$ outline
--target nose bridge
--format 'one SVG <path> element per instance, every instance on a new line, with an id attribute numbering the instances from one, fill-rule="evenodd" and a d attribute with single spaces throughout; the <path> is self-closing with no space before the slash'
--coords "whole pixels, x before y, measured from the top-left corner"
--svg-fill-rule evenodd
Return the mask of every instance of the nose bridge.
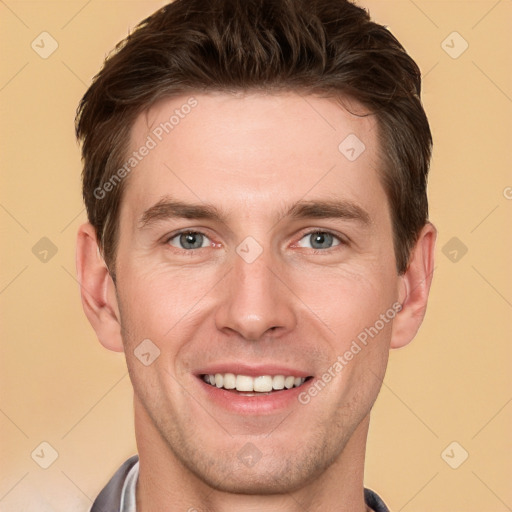
<path id="1" fill-rule="evenodd" d="M 259 251 L 255 257 L 254 246 L 244 253 L 244 246 L 242 242 L 233 258 L 232 263 L 233 267 L 222 295 L 221 303 L 217 312 L 217 325 L 219 329 L 235 331 L 248 340 L 258 340 L 268 331 L 272 330 L 275 335 L 293 328 L 296 322 L 291 293 L 276 276 L 276 263 L 270 251 Z M 246 256 L 253 251 L 251 257 Z"/>

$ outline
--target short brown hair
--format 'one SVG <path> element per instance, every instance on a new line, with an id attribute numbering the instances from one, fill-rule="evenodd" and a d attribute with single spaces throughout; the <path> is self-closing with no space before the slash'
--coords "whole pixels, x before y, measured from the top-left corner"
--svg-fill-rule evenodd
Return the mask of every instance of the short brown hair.
<path id="1" fill-rule="evenodd" d="M 418 66 L 388 29 L 371 21 L 368 12 L 346 0 L 175 0 L 141 22 L 133 32 L 116 46 L 80 102 L 76 119 L 76 136 L 82 142 L 83 172 L 83 195 L 89 220 L 95 229 L 105 261 L 113 276 L 118 234 L 119 209 L 126 180 L 122 181 L 104 197 L 98 197 L 98 192 L 124 163 L 132 126 L 137 116 L 158 100 L 187 93 L 217 91 L 233 92 L 257 90 L 270 92 L 289 91 L 352 98 L 364 106 L 377 120 L 383 167 L 381 179 L 390 204 L 397 272 L 402 274 L 406 270 L 411 249 L 428 218 L 426 187 L 432 148 L 432 139 L 428 121 L 420 100 L 421 76 Z"/>

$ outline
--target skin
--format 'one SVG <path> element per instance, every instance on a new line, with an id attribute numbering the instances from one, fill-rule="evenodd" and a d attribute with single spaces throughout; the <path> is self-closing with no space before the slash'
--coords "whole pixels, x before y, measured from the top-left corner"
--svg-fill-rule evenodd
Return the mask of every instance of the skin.
<path id="1" fill-rule="evenodd" d="M 137 511 L 163 510 L 232 511 L 364 511 L 363 466 L 370 411 L 382 384 L 390 348 L 403 347 L 414 337 L 424 317 L 432 275 L 436 231 L 430 222 L 421 230 L 406 273 L 397 275 L 388 202 L 380 181 L 380 155 L 375 117 L 355 117 L 331 99 L 286 93 L 272 95 L 214 93 L 193 95 L 199 104 L 144 158 L 129 176 L 121 208 L 115 286 L 97 247 L 94 229 L 89 223 L 81 226 L 78 236 L 77 263 L 84 309 L 101 343 L 110 350 L 124 351 L 134 390 L 135 430 L 140 463 L 137 497 Z M 211 363 L 241 361 L 250 364 L 279 364 L 307 370 L 308 374 L 320 378 L 366 327 L 372 326 L 397 300 L 403 308 L 308 404 L 297 403 L 278 412 L 248 416 L 223 410 L 205 397 L 193 372 Z M 164 197 L 189 203 L 215 205 L 226 216 L 221 220 L 173 218 L 160 219 L 140 229 L 142 213 Z M 369 223 L 347 218 L 289 218 L 282 214 L 297 201 L 330 200 L 353 203 L 368 213 Z M 153 130 L 188 99 L 181 97 L 161 101 L 139 116 L 132 129 L 130 152 L 140 147 Z M 169 238 L 182 228 L 205 233 L 204 247 L 193 250 L 180 248 L 179 237 Z M 356 134 L 367 148 L 353 163 L 337 149 L 348 134 Z M 149 339 L 160 349 L 160 357 L 146 367 L 133 354 L 143 339 Z M 264 250 L 250 265 L 235 250 L 250 235 Z M 237 455 L 250 441 L 262 456 L 251 468 L 243 465 Z M 313 249 L 309 231 L 333 232 L 333 246 Z M 362 107 L 350 101 L 351 109 Z"/>

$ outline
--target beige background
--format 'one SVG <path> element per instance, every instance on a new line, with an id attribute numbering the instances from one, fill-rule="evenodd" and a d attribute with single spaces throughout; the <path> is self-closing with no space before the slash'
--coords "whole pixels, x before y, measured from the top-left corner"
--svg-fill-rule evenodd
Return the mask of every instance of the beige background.
<path id="1" fill-rule="evenodd" d="M 430 182 L 431 218 L 439 230 L 435 276 L 427 318 L 416 340 L 406 348 L 392 352 L 387 377 L 374 410 L 367 460 L 366 485 L 377 490 L 394 511 L 431 511 L 500 512 L 512 509 L 510 440 L 512 409 L 510 354 L 512 300 L 511 253 L 512 174 L 511 169 L 512 98 L 511 55 L 512 0 L 453 1 L 419 0 L 383 1 L 362 1 L 377 21 L 388 26 L 418 62 L 424 74 L 424 101 L 436 142 Z M 80 159 L 73 132 L 73 116 L 78 102 L 108 52 L 138 21 L 165 3 L 156 1 L 0 1 L 2 63 L 0 72 L 1 154 L 0 226 L 3 251 L 0 269 L 1 346 L 0 445 L 0 511 L 83 511 L 120 463 L 135 452 L 132 418 L 131 388 L 122 354 L 109 353 L 99 345 L 83 314 L 75 278 L 74 249 L 76 229 L 85 218 L 80 193 Z M 58 42 L 58 49 L 45 60 L 30 46 L 44 30 Z M 37 464 L 50 461 L 51 450 L 41 443 L 47 441 L 59 456 L 47 470 Z M 53 256 L 47 241 L 38 242 L 46 236 L 58 250 Z M 449 467 L 461 462 L 464 449 L 470 457 L 456 469 Z M 454 440 L 459 444 L 445 450 Z"/>

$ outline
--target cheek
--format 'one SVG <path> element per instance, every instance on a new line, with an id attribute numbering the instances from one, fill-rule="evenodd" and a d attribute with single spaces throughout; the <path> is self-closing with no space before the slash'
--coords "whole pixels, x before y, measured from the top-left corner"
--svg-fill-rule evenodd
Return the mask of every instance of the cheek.
<path id="1" fill-rule="evenodd" d="M 395 299 L 396 277 L 393 277 L 391 272 L 385 270 L 377 265 L 366 265 L 358 267 L 309 268 L 304 274 L 307 278 L 297 276 L 293 278 L 296 293 L 312 311 L 332 329 L 336 338 L 344 339 L 355 335 L 366 327 L 374 324 L 392 305 Z"/>
<path id="2" fill-rule="evenodd" d="M 145 337 L 163 341 L 171 336 L 176 327 L 186 319 L 192 318 L 203 308 L 208 304 L 207 293 L 215 283 L 215 275 L 203 269 L 195 268 L 193 272 L 171 269 L 163 265 L 146 268 L 133 264 L 124 267 L 122 275 L 118 275 L 118 281 L 121 285 L 119 291 L 123 326 L 129 333 L 134 333 L 138 338 Z"/>

